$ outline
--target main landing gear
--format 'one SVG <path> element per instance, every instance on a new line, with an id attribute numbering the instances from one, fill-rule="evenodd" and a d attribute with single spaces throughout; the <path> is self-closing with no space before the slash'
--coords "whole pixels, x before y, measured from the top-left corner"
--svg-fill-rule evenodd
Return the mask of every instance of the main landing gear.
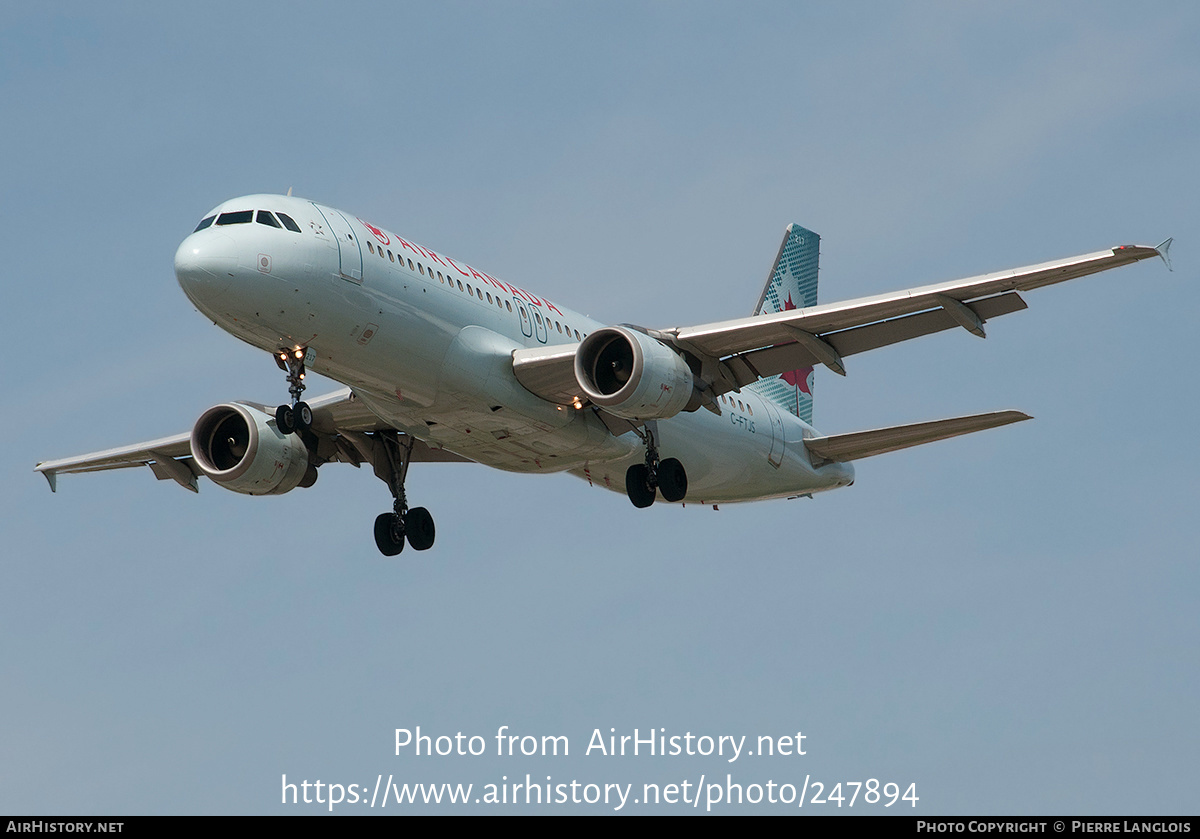
<path id="1" fill-rule="evenodd" d="M 383 449 L 383 457 L 375 457 L 375 474 L 387 483 L 394 499 L 393 512 L 380 514 L 375 520 L 374 533 L 376 544 L 381 553 L 386 556 L 396 556 L 403 550 L 406 541 L 414 550 L 423 551 L 432 547 L 435 539 L 435 528 L 432 516 L 425 507 L 408 509 L 404 485 L 415 439 L 408 435 L 401 435 L 394 431 L 381 431 L 374 434 Z"/>
<path id="2" fill-rule="evenodd" d="M 657 489 L 668 503 L 682 501 L 687 492 L 687 474 L 681 462 L 675 458 L 659 459 L 657 422 L 646 422 L 644 433 L 638 432 L 646 446 L 645 463 L 630 466 L 626 474 L 626 488 L 628 497 L 636 508 L 646 508 L 654 503 Z"/>
<path id="3" fill-rule="evenodd" d="M 278 406 L 275 413 L 276 424 L 280 432 L 286 435 L 309 430 L 313 418 L 310 406 L 301 400 L 301 395 L 304 391 L 305 363 L 308 353 L 308 348 L 298 348 L 291 350 L 282 350 L 276 353 L 274 357 L 278 366 L 287 373 L 291 403 Z"/>

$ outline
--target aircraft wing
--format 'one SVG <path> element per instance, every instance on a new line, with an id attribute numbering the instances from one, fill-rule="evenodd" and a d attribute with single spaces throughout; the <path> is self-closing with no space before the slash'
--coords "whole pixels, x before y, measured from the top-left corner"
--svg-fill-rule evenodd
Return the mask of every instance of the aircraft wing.
<path id="1" fill-rule="evenodd" d="M 34 470 L 45 475 L 53 492 L 59 475 L 148 466 L 159 480 L 172 479 L 188 490 L 198 492 L 198 477 L 202 474 L 191 456 L 190 431 L 168 437 L 73 457 L 38 463 Z M 319 463 L 334 461 L 347 462 L 357 466 L 364 462 L 373 462 L 375 447 L 367 432 L 391 429 L 356 399 L 348 387 L 308 402 L 314 414 L 311 431 L 317 439 L 316 456 Z M 452 452 L 434 448 L 416 439 L 411 455 L 412 462 L 472 462 Z M 241 403 L 273 415 L 274 407 L 244 401 Z"/>
<path id="2" fill-rule="evenodd" d="M 696 326 L 664 330 L 662 334 L 677 347 L 703 358 L 720 359 L 727 383 L 739 388 L 757 379 L 821 363 L 844 375 L 842 357 L 959 326 L 983 338 L 985 320 L 1027 308 L 1019 293 L 1159 256 L 1165 258 L 1171 239 L 1157 247 L 1125 246 L 1076 257 L 849 301 Z"/>
<path id="3" fill-rule="evenodd" d="M 986 320 L 1028 307 L 1019 293 L 1159 256 L 1166 262 L 1170 239 L 1158 246 L 1123 246 L 1093 253 L 980 276 L 847 301 L 700 325 L 648 331 L 652 336 L 677 348 L 698 362 L 702 383 L 710 387 L 712 396 L 741 388 L 759 379 L 821 363 L 845 376 L 843 357 L 959 326 L 983 338 Z M 525 387 L 540 396 L 564 404 L 585 398 L 573 379 L 574 344 L 515 351 L 514 372 Z"/>

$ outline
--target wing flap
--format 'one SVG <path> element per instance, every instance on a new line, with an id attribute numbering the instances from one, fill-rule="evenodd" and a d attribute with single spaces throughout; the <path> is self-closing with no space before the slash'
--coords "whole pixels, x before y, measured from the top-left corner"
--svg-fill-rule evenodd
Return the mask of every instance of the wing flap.
<path id="1" fill-rule="evenodd" d="M 842 357 L 855 354 L 961 326 L 961 322 L 943 308 L 831 333 L 821 336 Z M 725 362 L 741 387 L 761 378 L 816 365 L 822 361 L 815 354 L 797 341 L 735 355 Z M 1019 293 L 1009 292 L 965 305 L 983 321 L 1027 308 Z"/>
<path id="2" fill-rule="evenodd" d="M 1031 419 L 1029 415 L 1013 410 L 1008 410 L 953 418 L 822 437 L 807 438 L 803 443 L 818 462 L 846 462 Z"/>

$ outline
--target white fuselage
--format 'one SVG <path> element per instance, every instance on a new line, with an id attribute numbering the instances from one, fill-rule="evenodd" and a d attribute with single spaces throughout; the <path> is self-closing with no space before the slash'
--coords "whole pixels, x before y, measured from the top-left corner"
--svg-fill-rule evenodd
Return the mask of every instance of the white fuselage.
<path id="1" fill-rule="evenodd" d="M 334 209 L 292 196 L 254 195 L 225 202 L 206 216 L 261 210 L 288 215 L 301 232 L 256 222 L 210 224 L 185 238 L 176 255 L 176 276 L 185 293 L 204 314 L 236 337 L 269 352 L 298 347 L 310 347 L 309 368 L 345 384 L 384 422 L 417 438 L 489 466 L 517 472 L 569 472 L 623 493 L 626 468 L 644 458 L 644 446 L 636 434 L 613 435 L 591 409 L 550 403 L 523 388 L 512 371 L 513 350 L 549 344 L 573 344 L 604 324 Z M 854 471 L 849 464 L 812 465 L 801 439 L 815 434 L 810 426 L 747 389 L 719 400 L 721 415 L 703 409 L 658 422 L 661 456 L 678 458 L 688 471 L 688 501 L 712 503 L 801 495 L 851 484 Z"/>

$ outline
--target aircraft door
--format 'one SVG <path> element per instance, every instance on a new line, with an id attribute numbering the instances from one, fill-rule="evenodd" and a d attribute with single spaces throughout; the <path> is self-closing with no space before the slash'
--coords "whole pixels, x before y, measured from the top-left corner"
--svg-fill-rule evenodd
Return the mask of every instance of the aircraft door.
<path id="1" fill-rule="evenodd" d="M 762 402 L 770 422 L 772 440 L 768 460 L 776 469 L 781 465 L 786 445 L 784 424 L 778 408 L 771 402 L 764 398 Z"/>
<path id="2" fill-rule="evenodd" d="M 533 337 L 533 322 L 528 310 L 522 301 L 514 296 L 513 301 L 517 308 L 522 331 L 526 337 Z"/>
<path id="3" fill-rule="evenodd" d="M 363 281 L 363 259 L 359 240 L 350 224 L 340 212 L 332 211 L 325 215 L 338 243 L 340 266 L 339 272 L 342 278 L 360 285 Z"/>
<path id="4" fill-rule="evenodd" d="M 548 339 L 548 322 L 536 308 L 533 311 L 534 326 L 537 340 L 542 343 L 546 343 Z"/>

